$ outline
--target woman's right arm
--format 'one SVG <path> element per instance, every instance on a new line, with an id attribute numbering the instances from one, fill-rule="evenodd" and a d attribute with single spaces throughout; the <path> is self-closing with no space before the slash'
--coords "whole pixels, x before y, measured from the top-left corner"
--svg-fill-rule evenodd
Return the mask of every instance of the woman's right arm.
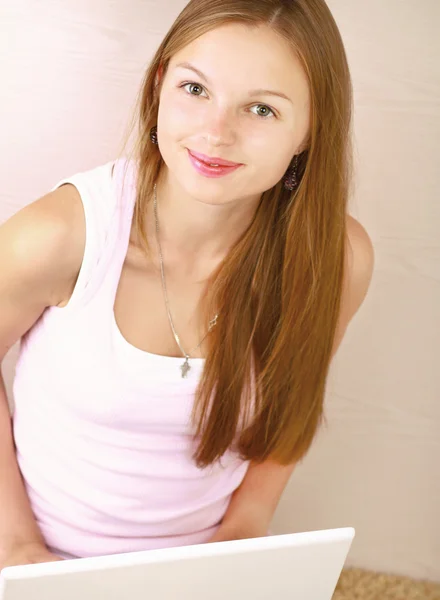
<path id="1" fill-rule="evenodd" d="M 0 226 L 0 569 L 10 565 L 57 560 L 46 548 L 44 540 L 33 515 L 16 459 L 11 420 L 5 388 L 1 372 L 1 362 L 8 351 L 35 323 L 47 307 L 66 304 L 73 290 L 82 262 L 85 243 L 85 222 L 81 199 L 75 187 L 65 184 L 25 207 Z"/>

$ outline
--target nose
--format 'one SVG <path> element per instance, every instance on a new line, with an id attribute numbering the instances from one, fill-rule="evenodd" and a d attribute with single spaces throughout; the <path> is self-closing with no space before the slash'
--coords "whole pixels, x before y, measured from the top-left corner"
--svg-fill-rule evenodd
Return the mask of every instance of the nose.
<path id="1" fill-rule="evenodd" d="M 205 136 L 207 144 L 207 147 L 212 146 L 233 145 L 236 139 L 236 127 L 235 120 L 230 111 L 222 110 L 223 111 L 217 110 L 211 112 L 210 110 L 204 125 Z"/>

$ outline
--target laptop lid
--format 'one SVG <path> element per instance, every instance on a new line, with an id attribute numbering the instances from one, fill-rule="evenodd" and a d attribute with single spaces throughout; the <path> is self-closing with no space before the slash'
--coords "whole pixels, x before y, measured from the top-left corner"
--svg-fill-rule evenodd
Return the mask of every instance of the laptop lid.
<path id="1" fill-rule="evenodd" d="M 95 600 L 100 597 L 109 600 L 241 600 L 249 598 L 253 600 L 266 600 L 272 598 L 279 600 L 331 600 L 335 588 L 355 534 L 353 527 L 203 544 L 48 563 L 4 568 L 0 575 L 0 600 Z"/>

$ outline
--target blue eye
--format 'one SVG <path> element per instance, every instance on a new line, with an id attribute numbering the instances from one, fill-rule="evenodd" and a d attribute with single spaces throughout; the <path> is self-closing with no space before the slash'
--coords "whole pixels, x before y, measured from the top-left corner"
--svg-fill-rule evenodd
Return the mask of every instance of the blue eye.
<path id="1" fill-rule="evenodd" d="M 268 106 L 263 104 L 256 104 L 252 108 L 258 107 L 262 107 L 267 110 L 266 114 L 260 114 L 252 113 L 261 119 L 269 119 L 268 114 L 270 114 L 276 118 L 275 111 Z M 204 87 L 198 83 L 192 82 L 185 82 L 178 87 L 182 88 L 186 88 L 191 85 L 193 88 L 198 88 L 203 91 Z M 188 95 L 196 96 L 200 96 L 202 94 L 193 94 L 189 90 Z"/>

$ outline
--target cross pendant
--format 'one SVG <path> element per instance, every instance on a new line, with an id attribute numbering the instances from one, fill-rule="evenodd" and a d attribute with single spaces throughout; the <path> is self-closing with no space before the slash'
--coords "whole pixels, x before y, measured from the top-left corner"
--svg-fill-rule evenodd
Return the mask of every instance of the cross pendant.
<path id="1" fill-rule="evenodd" d="M 186 359 L 182 366 L 181 365 L 182 378 L 186 378 L 187 376 L 187 374 L 191 368 L 188 361 L 188 358 L 186 358 Z"/>

